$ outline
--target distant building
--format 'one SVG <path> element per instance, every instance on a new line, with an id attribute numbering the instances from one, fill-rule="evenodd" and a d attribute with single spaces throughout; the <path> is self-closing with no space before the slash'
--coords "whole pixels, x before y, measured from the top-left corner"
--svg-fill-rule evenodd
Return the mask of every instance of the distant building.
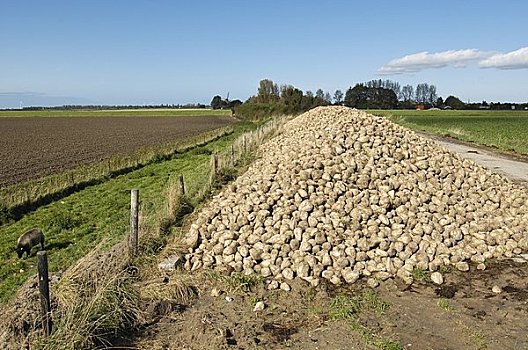
<path id="1" fill-rule="evenodd" d="M 419 105 L 416 105 L 416 110 L 425 110 L 425 105 L 421 104 L 417 104 Z"/>

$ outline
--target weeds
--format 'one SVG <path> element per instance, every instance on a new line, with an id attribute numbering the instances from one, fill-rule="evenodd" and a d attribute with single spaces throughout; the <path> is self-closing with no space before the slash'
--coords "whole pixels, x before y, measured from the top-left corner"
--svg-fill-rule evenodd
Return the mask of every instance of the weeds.
<path id="1" fill-rule="evenodd" d="M 402 350 L 403 348 L 399 342 L 384 338 L 375 335 L 365 326 L 361 323 L 358 317 L 360 313 L 372 311 L 376 313 L 385 313 L 391 305 L 387 302 L 380 299 L 377 293 L 372 290 L 364 290 L 361 294 L 354 296 L 346 295 L 342 294 L 338 295 L 331 300 L 329 306 L 330 310 L 329 315 L 332 320 L 346 320 L 354 331 L 358 332 L 368 344 L 375 346 L 379 349 L 388 350 Z"/>
<path id="2" fill-rule="evenodd" d="M 340 294 L 331 300 L 330 305 L 330 315 L 332 319 L 348 319 L 354 315 L 364 311 L 373 311 L 381 314 L 386 312 L 390 308 L 390 303 L 379 298 L 378 294 L 374 290 L 367 289 L 357 296 L 352 296 Z"/>
<path id="3" fill-rule="evenodd" d="M 262 283 L 263 281 L 263 276 L 256 274 L 246 275 L 239 273 L 237 273 L 230 276 L 222 277 L 223 282 L 230 288 L 236 290 L 241 290 L 245 292 L 249 292 L 254 287 Z"/>
<path id="4" fill-rule="evenodd" d="M 412 272 L 412 276 L 414 280 L 420 283 L 426 283 L 431 282 L 431 280 L 428 272 L 423 270 L 420 268 L 415 267 Z"/>
<path id="5" fill-rule="evenodd" d="M 443 298 L 440 298 L 437 303 L 437 306 L 441 309 L 447 312 L 447 311 L 451 311 L 453 309 L 448 300 Z"/>
<path id="6" fill-rule="evenodd" d="M 447 273 L 451 272 L 452 269 L 451 266 L 442 264 L 441 266 L 440 264 L 439 270 L 442 274 Z"/>

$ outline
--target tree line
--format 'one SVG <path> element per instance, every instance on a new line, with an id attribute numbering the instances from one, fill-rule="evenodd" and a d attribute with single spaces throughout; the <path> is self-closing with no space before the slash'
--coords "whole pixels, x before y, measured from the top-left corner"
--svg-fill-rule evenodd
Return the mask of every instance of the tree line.
<path id="1" fill-rule="evenodd" d="M 414 86 L 408 84 L 401 86 L 398 82 L 389 80 L 372 80 L 349 87 L 344 93 L 339 89 L 335 90 L 333 94 L 320 89 L 316 90 L 315 94 L 309 90 L 305 92 L 289 84 L 278 85 L 270 79 L 262 79 L 259 83 L 256 95 L 252 96 L 242 103 L 238 100 L 236 106 L 232 106 L 229 101 L 223 100 L 219 96 L 215 96 L 211 102 L 212 108 L 232 108 L 235 114 L 256 118 L 264 117 L 274 114 L 290 114 L 301 113 L 317 106 L 336 105 L 342 105 L 354 108 L 365 109 L 413 109 L 417 108 L 424 109 L 434 108 L 467 109 L 528 109 L 528 104 L 496 103 L 464 103 L 456 96 L 448 96 L 445 100 L 437 94 L 437 89 L 435 85 L 427 83 L 421 83 Z"/>

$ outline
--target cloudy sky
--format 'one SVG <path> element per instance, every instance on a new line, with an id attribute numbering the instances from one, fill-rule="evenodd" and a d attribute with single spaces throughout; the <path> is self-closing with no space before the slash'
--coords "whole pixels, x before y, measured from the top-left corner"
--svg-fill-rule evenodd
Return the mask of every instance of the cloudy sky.
<path id="1" fill-rule="evenodd" d="M 70 1 L 4 0 L 0 6 L 0 108 L 32 105 L 83 104 L 93 103 L 112 104 L 208 103 L 215 94 L 244 100 L 255 93 L 259 80 L 269 78 L 278 83 L 290 83 L 304 90 L 343 91 L 355 83 L 379 78 L 399 81 L 403 85 L 425 82 L 436 85 L 440 96 L 456 95 L 464 101 L 495 101 L 528 102 L 528 1 L 515 0 L 497 1 L 350 1 L 328 0 L 210 1 L 116 0 Z"/>

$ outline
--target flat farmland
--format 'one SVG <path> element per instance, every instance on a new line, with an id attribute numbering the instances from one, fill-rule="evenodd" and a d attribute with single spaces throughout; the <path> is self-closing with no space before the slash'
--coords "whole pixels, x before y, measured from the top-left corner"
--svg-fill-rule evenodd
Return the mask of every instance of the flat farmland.
<path id="1" fill-rule="evenodd" d="M 136 111 L 131 117 L 124 113 L 120 116 L 109 116 L 92 111 L 87 114 L 82 114 L 75 117 L 58 114 L 53 116 L 46 112 L 40 115 L 4 114 L 0 117 L 0 187 L 56 173 L 82 165 L 100 161 L 116 155 L 129 155 L 146 148 L 174 142 L 231 124 L 236 120 L 222 112 L 218 115 L 168 116 L 153 115 L 149 110 L 142 116 Z"/>

